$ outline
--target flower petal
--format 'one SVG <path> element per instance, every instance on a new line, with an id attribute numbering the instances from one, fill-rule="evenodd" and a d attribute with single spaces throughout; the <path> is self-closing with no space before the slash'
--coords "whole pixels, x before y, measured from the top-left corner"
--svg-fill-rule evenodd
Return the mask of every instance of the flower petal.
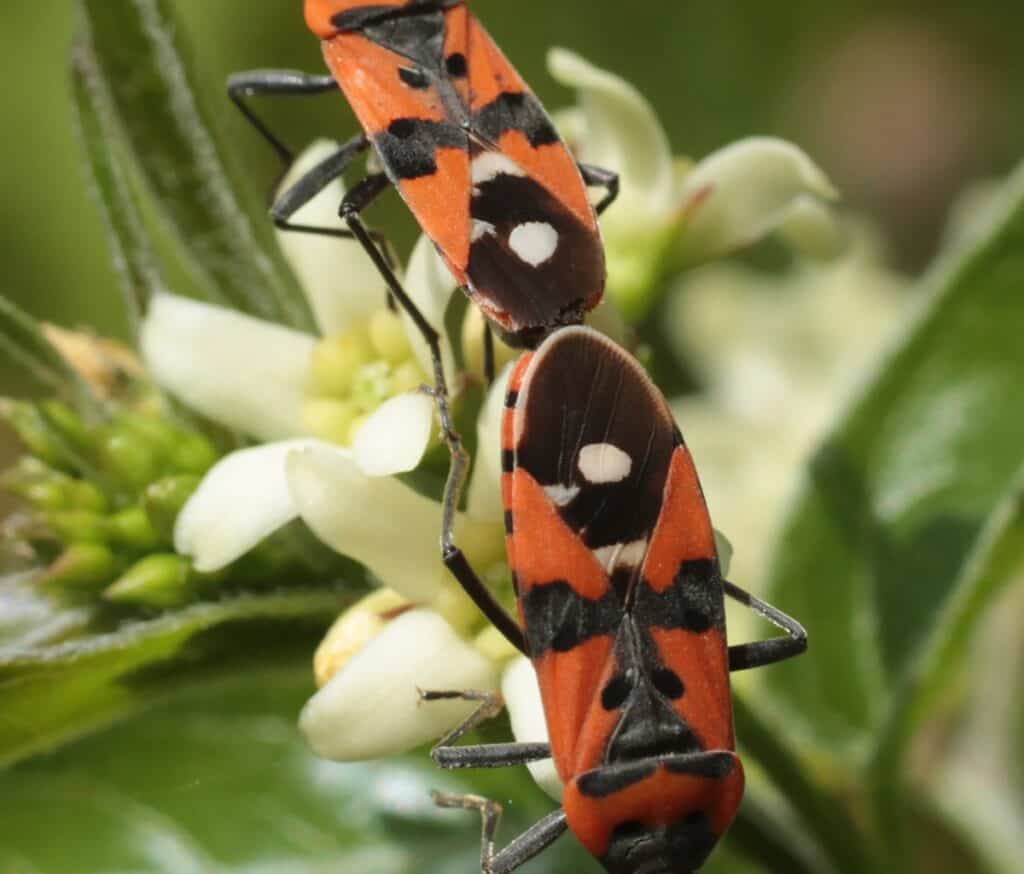
<path id="1" fill-rule="evenodd" d="M 467 514 L 474 519 L 485 520 L 501 520 L 503 516 L 503 503 L 501 485 L 502 470 L 499 448 L 501 444 L 501 430 L 508 384 L 514 364 L 509 364 L 498 375 L 491 386 L 477 420 L 477 452 L 467 494 Z"/>
<path id="2" fill-rule="evenodd" d="M 306 293 L 318 325 L 324 336 L 341 333 L 368 319 L 374 310 L 379 309 L 386 299 L 386 284 L 359 241 L 293 231 L 277 231 L 278 243 Z M 339 215 L 339 207 L 345 194 L 343 182 L 339 179 L 332 182 L 291 217 L 293 223 L 316 227 L 345 229 L 345 225 Z M 338 143 L 321 138 L 310 145 L 295 161 L 279 187 L 279 193 L 284 192 L 313 168 L 338 151 Z"/>
<path id="3" fill-rule="evenodd" d="M 563 48 L 552 48 L 548 54 L 548 68 L 554 78 L 562 84 L 578 90 L 583 119 L 581 124 L 578 116 L 573 117 L 574 126 L 580 128 L 580 141 L 574 144 L 583 160 L 619 172 L 621 181 L 620 201 L 608 212 L 608 219 L 616 221 L 643 210 L 644 218 L 658 218 L 672 207 L 674 186 L 672 156 L 667 136 L 650 104 L 636 88 L 621 78 L 594 66 L 578 55 Z"/>
<path id="4" fill-rule="evenodd" d="M 386 476 L 411 471 L 417 467 L 429 444 L 434 422 L 435 400 L 421 391 L 413 391 L 388 399 L 373 412 L 359 429 L 354 441 L 353 450 L 355 461 L 368 476 Z"/>
<path id="5" fill-rule="evenodd" d="M 349 452 L 323 445 L 307 447 L 291 454 L 285 463 L 292 496 L 300 514 L 318 538 L 337 551 L 364 564 L 386 585 L 413 602 L 427 603 L 436 596 L 446 572 L 440 560 L 440 506 L 393 478 L 366 476 Z"/>
<path id="6" fill-rule="evenodd" d="M 445 315 L 453 293 L 458 286 L 455 280 L 435 249 L 432 242 L 425 235 L 421 235 L 411 254 L 403 285 L 410 298 L 430 325 L 438 332 L 440 338 L 441 354 L 446 376 L 450 381 L 455 371 L 454 359 L 450 341 L 445 330 Z M 425 374 L 434 374 L 429 347 L 407 313 L 400 311 L 416 357 Z"/>
<path id="7" fill-rule="evenodd" d="M 835 228 L 825 231 L 821 224 L 836 225 L 837 219 L 829 210 L 808 210 L 808 202 L 833 201 L 839 196 L 825 175 L 801 149 L 780 139 L 757 137 L 739 141 L 717 151 L 699 163 L 685 179 L 682 192 L 682 207 L 686 221 L 681 242 L 681 254 L 685 264 L 699 263 L 718 257 L 755 242 L 791 221 L 791 233 L 801 221 L 804 227 L 795 237 L 826 251 L 833 251 L 839 233 Z"/>
<path id="8" fill-rule="evenodd" d="M 357 761 L 400 754 L 442 735 L 468 716 L 475 706 L 472 702 L 454 701 L 420 702 L 419 690 L 492 690 L 497 686 L 496 666 L 463 641 L 439 615 L 425 608 L 407 612 L 392 621 L 306 704 L 300 718 L 300 727 L 313 750 L 322 757 L 340 761 Z"/>
<path id="9" fill-rule="evenodd" d="M 316 445 L 316 441 L 291 440 L 233 452 L 216 464 L 206 475 L 177 518 L 174 534 L 176 552 L 192 557 L 196 569 L 204 573 L 219 570 L 249 551 L 267 536 L 297 517 L 298 513 L 290 493 L 285 473 L 285 462 L 289 452 L 305 446 Z"/>
<path id="10" fill-rule="evenodd" d="M 508 665 L 502 679 L 502 693 L 508 709 L 512 731 L 517 741 L 524 743 L 549 742 L 548 731 L 535 671 L 529 659 L 521 656 Z M 534 780 L 542 790 L 557 801 L 561 801 L 564 787 L 551 758 L 527 765 Z"/>
<path id="11" fill-rule="evenodd" d="M 301 436 L 301 413 L 315 339 L 308 335 L 228 309 L 169 294 L 158 294 L 152 300 L 140 333 L 140 344 L 146 367 L 157 383 L 188 406 L 220 424 L 266 441 Z"/>

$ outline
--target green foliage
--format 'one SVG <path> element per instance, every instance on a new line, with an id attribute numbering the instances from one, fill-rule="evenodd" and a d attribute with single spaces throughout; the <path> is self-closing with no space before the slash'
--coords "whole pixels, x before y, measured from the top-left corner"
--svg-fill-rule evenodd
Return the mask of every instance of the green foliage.
<path id="1" fill-rule="evenodd" d="M 169 552 L 174 518 L 218 453 L 200 432 L 100 406 L 30 318 L 0 300 L 0 347 L 38 376 L 46 389 L 77 406 L 11 403 L 4 410 L 33 453 L 4 482 L 43 518 L 62 548 L 45 573 L 0 579 L 0 763 L 12 765 L 0 783 L 0 869 L 15 871 L 363 870 L 384 872 L 473 870 L 478 848 L 474 818 L 432 808 L 429 788 L 464 788 L 508 801 L 507 837 L 551 808 L 522 771 L 443 776 L 421 756 L 371 765 L 332 766 L 314 760 L 299 744 L 294 717 L 311 690 L 304 656 L 359 586 L 335 584 L 337 566 L 311 571 L 318 557 L 291 530 L 284 550 L 308 562 L 301 584 L 265 586 L 284 577 L 277 544 L 256 558 L 278 574 L 241 567 L 231 584 L 198 579 L 185 560 Z M 737 732 L 751 777 L 746 804 L 729 838 L 707 869 L 718 874 L 879 874 L 944 870 L 916 851 L 933 839 L 956 847 L 957 871 L 1004 873 L 1024 865 L 1012 825 L 1024 783 L 1020 694 L 1015 683 L 996 735 L 1011 738 L 1001 768 L 1007 784 L 991 794 L 968 757 L 947 768 L 942 748 L 922 770 L 913 756 L 925 731 L 946 719 L 986 611 L 1019 575 L 1024 554 L 1024 295 L 1024 174 L 1023 170 L 1008 182 L 996 210 L 929 275 L 922 309 L 814 455 L 781 533 L 767 582 L 772 600 L 807 624 L 812 651 L 800 660 L 767 671 L 736 699 Z M 153 294 L 171 289 L 294 326 L 309 327 L 307 305 L 273 247 L 269 227 L 238 183 L 239 172 L 194 84 L 181 35 L 166 0 L 79 0 L 82 33 L 73 53 L 73 95 L 78 124 L 132 321 L 136 326 Z M 525 872 L 596 869 L 569 837 Z M 972 802 L 966 815 L 949 794 Z"/>

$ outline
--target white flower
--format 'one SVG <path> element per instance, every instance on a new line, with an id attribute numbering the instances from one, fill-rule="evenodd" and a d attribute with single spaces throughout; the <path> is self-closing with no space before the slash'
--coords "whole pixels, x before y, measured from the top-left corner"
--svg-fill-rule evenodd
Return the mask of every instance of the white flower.
<path id="1" fill-rule="evenodd" d="M 843 239 L 839 224 L 827 205 L 838 196 L 822 171 L 796 146 L 774 138 L 752 137 L 725 147 L 695 164 L 674 161 L 666 135 L 649 103 L 635 87 L 564 49 L 552 49 L 548 57 L 549 70 L 558 81 L 579 91 L 579 106 L 559 114 L 558 121 L 583 160 L 620 173 L 621 195 L 602 217 L 609 271 L 609 289 L 630 317 L 642 312 L 661 274 L 727 255 L 776 231 L 803 253 L 825 258 L 837 255 Z"/>
<path id="2" fill-rule="evenodd" d="M 785 497 L 799 470 L 852 387 L 877 358 L 906 301 L 907 281 L 886 269 L 872 241 L 862 232 L 853 234 L 849 253 L 830 264 L 802 264 L 783 276 L 765 276 L 737 266 L 711 265 L 688 276 L 671 303 L 667 322 L 675 332 L 674 341 L 696 369 L 706 390 L 701 395 L 676 401 L 672 406 L 696 460 L 715 524 L 728 532 L 742 532 L 742 549 L 737 553 L 733 575 L 741 585 L 753 585 L 766 564 L 775 526 L 784 513 Z"/>
<path id="3" fill-rule="evenodd" d="M 313 751 L 326 758 L 351 761 L 388 756 L 436 739 L 469 715 L 476 705 L 463 701 L 420 702 L 419 690 L 440 689 L 471 689 L 488 692 L 497 688 L 497 667 L 461 638 L 443 618 L 432 610 L 415 608 L 394 619 L 344 666 L 304 707 L 299 724 Z"/>
<path id="4" fill-rule="evenodd" d="M 279 234 L 280 243 L 308 295 L 322 338 L 248 316 L 233 310 L 165 293 L 153 299 L 141 329 L 140 345 L 147 368 L 158 384 L 192 409 L 240 434 L 265 441 L 315 436 L 341 444 L 354 444 L 355 459 L 367 470 L 380 474 L 412 470 L 418 463 L 432 435 L 433 405 L 418 389 L 432 371 L 427 346 L 409 320 L 394 315 L 386 306 L 385 285 L 357 241 L 292 232 Z M 450 344 L 443 330 L 444 311 L 456 285 L 426 239 L 420 241 L 412 256 L 405 287 L 426 318 L 442 334 L 442 352 L 448 374 L 454 369 Z M 338 226 L 337 207 L 345 193 L 337 180 L 298 212 L 293 220 L 321 226 Z M 320 141 L 301 155 L 285 184 L 331 153 L 334 145 Z"/>

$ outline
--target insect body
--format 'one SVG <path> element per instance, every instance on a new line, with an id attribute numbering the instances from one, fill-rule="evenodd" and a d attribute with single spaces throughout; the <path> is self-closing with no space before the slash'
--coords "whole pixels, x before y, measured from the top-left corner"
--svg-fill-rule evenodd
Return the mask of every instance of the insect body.
<path id="1" fill-rule="evenodd" d="M 611 203 L 619 191 L 616 173 L 576 163 L 534 95 L 461 0 L 390 0 L 305 0 L 305 21 L 321 42 L 330 75 L 310 75 L 293 71 L 263 70 L 233 75 L 227 85 L 233 101 L 288 165 L 293 153 L 250 108 L 247 99 L 256 95 L 318 94 L 340 89 L 346 95 L 364 130 L 280 195 L 270 210 L 276 225 L 284 230 L 357 237 L 382 273 L 396 302 L 406 310 L 431 349 L 436 394 L 444 435 L 454 461 L 446 492 L 442 539 L 444 558 L 451 565 L 463 561 L 453 542 L 454 513 L 468 461 L 449 413 L 447 386 L 436 329 L 423 317 L 402 287 L 382 239 L 364 226 L 359 214 L 390 185 L 395 185 L 461 285 L 510 345 L 533 346 L 558 327 L 579 323 L 603 296 L 606 268 L 595 214 Z M 372 146 L 384 171 L 370 174 L 350 190 L 338 209 L 349 230 L 305 226 L 291 221 L 293 215 Z M 593 208 L 585 186 L 602 185 L 608 194 Z"/>
<path id="2" fill-rule="evenodd" d="M 455 748 L 448 737 L 434 755 L 444 767 L 509 764 L 551 757 L 565 786 L 564 807 L 493 856 L 485 847 L 484 870 L 507 873 L 569 829 L 612 874 L 672 874 L 697 870 L 735 817 L 743 792 L 743 768 L 734 750 L 729 671 L 771 663 L 804 651 L 807 637 L 798 623 L 721 578 L 711 524 L 694 466 L 666 402 L 639 365 L 610 340 L 586 328 L 566 328 L 520 359 L 512 375 L 503 425 L 503 483 L 509 559 L 517 589 L 522 635 L 510 638 L 528 654 L 536 668 L 551 743 Z M 726 643 L 724 595 L 735 597 L 787 631 L 788 636 L 730 647 Z M 440 797 L 445 805 L 488 808 L 490 802 Z"/>
<path id="3" fill-rule="evenodd" d="M 271 211 L 279 224 L 287 229 L 291 215 L 372 145 L 385 172 L 369 176 L 347 199 L 341 214 L 350 221 L 390 184 L 395 185 L 457 279 L 511 345 L 533 345 L 558 326 L 579 323 L 602 296 L 605 279 L 604 257 L 595 214 L 585 184 L 604 184 L 609 194 L 596 209 L 603 209 L 617 194 L 616 174 L 576 164 L 539 102 L 478 21 L 460 0 L 416 0 L 369 3 L 353 0 L 305 0 L 306 23 L 321 41 L 330 76 L 313 76 L 287 71 L 256 71 L 231 77 L 228 93 L 288 162 L 292 154 L 250 110 L 244 98 L 258 94 L 310 94 L 341 88 L 365 131 L 285 193 Z"/>

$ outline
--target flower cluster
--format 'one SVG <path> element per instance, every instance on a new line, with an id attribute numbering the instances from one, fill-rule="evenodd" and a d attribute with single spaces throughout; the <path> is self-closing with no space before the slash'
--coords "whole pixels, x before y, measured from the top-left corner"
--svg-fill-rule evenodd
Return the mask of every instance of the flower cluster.
<path id="1" fill-rule="evenodd" d="M 428 349 L 407 318 L 390 307 L 384 283 L 357 241 L 283 232 L 278 242 L 308 298 L 318 331 L 316 335 L 166 292 L 151 299 L 139 336 L 142 365 L 152 383 L 189 411 L 248 442 L 223 455 L 195 431 L 172 424 L 169 406 L 146 418 L 125 408 L 112 423 L 102 475 L 109 474 L 119 458 L 154 459 L 154 471 L 133 474 L 129 498 L 102 522 L 103 536 L 85 540 L 128 558 L 152 606 L 171 606 L 191 590 L 184 580 L 213 580 L 261 552 L 275 533 L 299 519 L 330 549 L 364 565 L 379 587 L 340 616 L 317 652 L 314 671 L 320 688 L 301 714 L 301 727 L 315 751 L 329 758 L 351 760 L 390 755 L 438 738 L 466 716 L 471 705 L 458 701 L 420 703 L 419 689 L 500 690 L 507 703 L 518 740 L 543 741 L 546 731 L 532 668 L 480 615 L 444 569 L 439 550 L 440 506 L 436 496 L 417 489 L 409 476 L 437 443 L 434 402 L 422 385 L 430 372 Z M 836 195 L 821 171 L 795 146 L 769 138 L 744 139 L 696 163 L 675 159 L 651 106 L 631 85 L 562 49 L 548 58 L 553 76 L 578 91 L 578 104 L 555 117 L 581 159 L 615 169 L 621 176 L 621 197 L 602 221 L 609 273 L 607 301 L 592 314 L 594 325 L 621 340 L 625 326 L 648 315 L 657 296 L 682 270 L 719 258 L 777 232 L 801 252 L 825 258 L 836 254 L 843 238 L 829 204 Z M 475 423 L 478 451 L 456 532 L 466 556 L 509 607 L 513 606 L 511 580 L 504 553 L 498 448 L 505 379 L 500 377 L 488 388 Z M 469 307 L 457 342 L 445 329 L 455 283 L 427 239 L 418 241 L 402 279 L 411 298 L 441 338 L 442 359 L 456 389 L 482 377 L 481 316 Z M 20 429 L 36 459 L 22 464 L 8 479 L 9 486 L 42 508 L 55 494 L 78 515 L 49 517 L 51 527 L 89 522 L 108 510 L 84 475 L 70 481 L 58 466 L 42 468 L 48 449 L 25 423 Z M 336 181 L 294 216 L 299 224 L 335 227 L 343 183 Z M 336 147 L 319 141 L 303 153 L 283 183 L 287 185 Z M 557 796 L 561 788 L 549 762 L 530 767 L 539 783 Z M 153 529 L 151 540 L 128 541 L 138 535 L 139 512 Z M 180 576 L 169 576 L 156 560 L 176 562 Z M 514 359 L 514 350 L 498 348 L 499 366 Z M 111 598 L 132 587 L 122 580 L 106 592 Z M 109 572 L 92 551 L 97 578 Z M 71 554 L 50 571 L 67 573 Z M 83 541 L 69 526 L 64 540 Z M 9 419 L 30 414 L 9 407 Z"/>

